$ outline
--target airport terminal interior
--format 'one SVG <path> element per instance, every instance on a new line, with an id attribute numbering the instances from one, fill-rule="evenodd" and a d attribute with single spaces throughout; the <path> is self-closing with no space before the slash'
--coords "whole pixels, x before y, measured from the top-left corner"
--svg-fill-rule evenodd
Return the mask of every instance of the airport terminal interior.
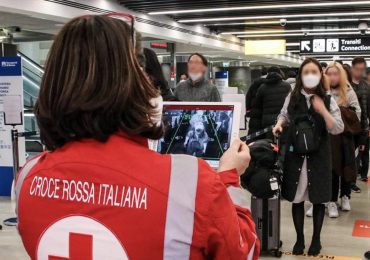
<path id="1" fill-rule="evenodd" d="M 317 259 L 352 260 L 370 259 L 370 180 L 369 176 L 370 107 L 370 1 L 354 0 L 211 0 L 0 0 L 0 260 L 48 260 L 163 259 L 167 260 L 204 259 Z M 204 176 L 218 172 L 225 178 L 216 176 L 225 197 L 214 201 L 204 196 L 215 180 Z M 194 167 L 181 154 L 200 158 L 195 180 L 190 173 Z M 69 157 L 81 162 L 81 166 L 61 166 Z M 119 172 L 117 161 L 126 172 L 121 179 L 108 176 Z M 84 161 L 89 176 L 78 181 L 82 165 Z M 182 167 L 176 172 L 175 158 L 179 153 Z M 207 238 L 208 226 L 218 222 L 211 235 Z M 122 225 L 111 221 L 120 209 L 123 213 L 117 219 Z M 111 102 L 102 100 L 113 91 Z M 162 130 L 161 135 L 154 134 L 154 127 Z M 208 204 L 217 211 L 204 210 Z M 121 158 L 111 151 L 126 154 Z M 104 86 L 108 81 L 116 87 Z M 98 155 L 108 150 L 110 155 Z"/>

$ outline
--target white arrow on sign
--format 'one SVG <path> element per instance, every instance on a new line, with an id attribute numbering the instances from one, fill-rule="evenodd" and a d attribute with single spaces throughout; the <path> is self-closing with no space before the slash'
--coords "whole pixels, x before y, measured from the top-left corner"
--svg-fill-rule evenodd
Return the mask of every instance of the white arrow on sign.
<path id="1" fill-rule="evenodd" d="M 311 42 L 309 41 L 301 41 L 301 51 L 306 51 L 304 50 L 309 51 L 311 50 L 310 45 Z"/>

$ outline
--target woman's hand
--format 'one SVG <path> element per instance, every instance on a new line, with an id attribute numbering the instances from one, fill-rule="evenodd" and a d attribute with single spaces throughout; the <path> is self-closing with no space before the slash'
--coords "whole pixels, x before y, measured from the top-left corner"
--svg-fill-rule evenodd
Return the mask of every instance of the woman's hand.
<path id="1" fill-rule="evenodd" d="M 283 128 L 280 123 L 278 123 L 273 127 L 272 132 L 274 136 L 277 136 L 282 133 L 283 129 Z"/>
<path id="2" fill-rule="evenodd" d="M 319 97 L 315 95 L 314 94 L 312 101 L 312 105 L 315 111 L 321 115 L 322 115 L 323 117 L 324 113 L 328 112 L 324 103 L 322 99 Z"/>
<path id="3" fill-rule="evenodd" d="M 321 115 L 325 121 L 328 130 L 329 129 L 333 129 L 336 123 L 334 118 L 328 110 L 325 105 L 322 99 L 319 97 L 315 95 L 312 100 L 312 105 L 315 111 Z M 339 108 L 338 109 L 339 111 Z"/>
<path id="4" fill-rule="evenodd" d="M 220 159 L 220 163 L 219 167 L 218 172 L 221 172 L 229 170 L 236 169 L 239 175 L 242 175 L 248 167 L 251 159 L 250 155 L 249 148 L 245 143 L 240 140 L 235 140 L 230 147 L 223 155 Z"/>

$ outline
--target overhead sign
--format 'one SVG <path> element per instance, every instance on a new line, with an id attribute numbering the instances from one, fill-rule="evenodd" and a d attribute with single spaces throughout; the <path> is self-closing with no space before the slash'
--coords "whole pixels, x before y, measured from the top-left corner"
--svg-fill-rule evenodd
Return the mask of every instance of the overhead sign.
<path id="1" fill-rule="evenodd" d="M 305 54 L 312 53 L 316 53 L 320 54 L 327 53 L 331 54 L 340 53 L 368 53 L 370 50 L 370 38 L 362 37 L 356 38 L 340 38 L 318 39 L 306 39 L 300 41 L 300 53 Z"/>
<path id="2" fill-rule="evenodd" d="M 285 54 L 286 52 L 286 40 L 253 40 L 249 41 L 245 41 L 245 55 L 266 55 L 281 54 Z"/>
<path id="3" fill-rule="evenodd" d="M 13 160 L 12 149 L 11 132 L 12 126 L 5 124 L 5 120 L 11 123 L 19 123 L 21 122 L 10 122 L 14 120 L 18 121 L 17 116 L 20 117 L 19 109 L 23 107 L 23 84 L 21 58 L 19 57 L 0 57 L 0 196 L 10 196 L 13 177 Z M 24 139 L 21 137 L 19 144 L 19 153 L 20 165 L 25 164 L 25 148 Z M 15 127 L 22 132 L 25 130 L 22 124 Z M 7 112 L 6 119 L 4 117 L 4 112 Z"/>
<path id="4" fill-rule="evenodd" d="M 150 44 L 151 48 L 163 49 L 167 49 L 168 48 L 168 44 L 167 43 L 155 42 L 151 42 Z"/>

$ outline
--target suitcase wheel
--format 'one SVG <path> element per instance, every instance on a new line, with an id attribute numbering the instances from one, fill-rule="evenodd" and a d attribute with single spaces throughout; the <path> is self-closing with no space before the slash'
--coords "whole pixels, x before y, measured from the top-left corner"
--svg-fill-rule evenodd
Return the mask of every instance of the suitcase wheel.
<path id="1" fill-rule="evenodd" d="M 282 252 L 278 249 L 274 249 L 269 251 L 270 255 L 271 255 L 277 258 L 281 258 L 282 256 Z"/>

